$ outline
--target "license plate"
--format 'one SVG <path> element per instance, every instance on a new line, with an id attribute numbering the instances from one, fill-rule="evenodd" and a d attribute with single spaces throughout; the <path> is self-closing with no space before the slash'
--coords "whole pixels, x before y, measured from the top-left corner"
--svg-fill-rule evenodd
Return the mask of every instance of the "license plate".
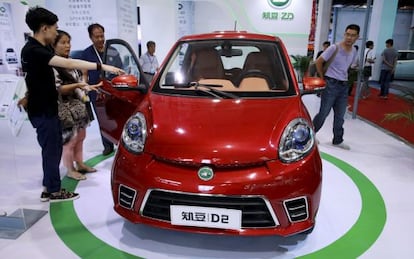
<path id="1" fill-rule="evenodd" d="M 242 212 L 239 210 L 231 209 L 215 208 L 194 206 L 170 205 L 171 224 L 176 225 L 189 226 L 202 227 L 213 228 L 230 229 L 239 230 L 241 227 L 241 220 Z"/>

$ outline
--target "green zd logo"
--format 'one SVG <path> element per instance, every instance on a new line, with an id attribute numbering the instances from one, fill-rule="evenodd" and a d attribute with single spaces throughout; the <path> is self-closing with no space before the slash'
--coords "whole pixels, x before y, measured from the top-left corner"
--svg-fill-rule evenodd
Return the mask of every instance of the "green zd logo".
<path id="1" fill-rule="evenodd" d="M 280 9 L 284 8 L 288 6 L 292 0 L 268 0 L 268 2 L 271 7 Z"/>

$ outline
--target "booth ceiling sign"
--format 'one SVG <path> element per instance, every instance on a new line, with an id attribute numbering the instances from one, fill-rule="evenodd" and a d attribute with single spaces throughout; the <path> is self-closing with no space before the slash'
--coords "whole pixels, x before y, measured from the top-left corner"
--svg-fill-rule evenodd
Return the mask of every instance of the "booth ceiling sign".
<path id="1" fill-rule="evenodd" d="M 291 12 L 283 12 L 267 11 L 263 11 L 262 14 L 262 19 L 265 20 L 282 20 L 286 21 L 293 20 L 295 15 Z M 284 9 L 289 6 L 292 0 L 268 0 L 269 5 L 273 8 L 280 9 Z"/>

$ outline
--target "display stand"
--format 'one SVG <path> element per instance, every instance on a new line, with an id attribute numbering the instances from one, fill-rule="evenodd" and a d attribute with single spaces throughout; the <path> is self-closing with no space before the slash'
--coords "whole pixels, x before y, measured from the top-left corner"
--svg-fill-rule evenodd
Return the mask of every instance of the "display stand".
<path id="1" fill-rule="evenodd" d="M 2 216 L 0 218 L 0 238 L 7 239 L 16 239 L 48 212 L 46 211 L 39 210 L 23 209 L 18 209 L 10 215 Z"/>
<path id="2" fill-rule="evenodd" d="M 9 136 L 11 131 L 13 137 L 18 137 L 24 121 L 27 121 L 27 115 L 24 111 L 20 111 L 17 106 L 17 101 L 26 93 L 26 86 L 24 82 L 24 75 L 4 74 L 0 74 L 0 117 L 2 125 L 2 131 L 0 133 L 3 137 Z M 2 203 L 0 210 L 0 239 L 16 239 L 48 212 L 46 211 L 21 208 L 15 209 L 15 206 L 19 207 L 19 204 L 7 204 L 9 200 L 5 199 Z M 0 190 L 6 194 L 20 188 L 19 183 L 20 183 L 18 169 L 13 161 L 19 158 L 20 151 L 16 151 L 16 147 L 22 146 L 18 138 L 8 138 L 9 140 L 2 143 L 2 148 L 0 155 L 4 160 L 0 161 L 3 164 L 15 165 L 1 171 L 0 179 L 5 186 L 1 186 Z M 12 213 L 7 213 L 14 210 L 16 210 Z"/>
<path id="3" fill-rule="evenodd" d="M 26 90 L 26 86 L 23 74 L 16 75 L 10 74 L 0 74 L 0 119 L 7 119 L 11 131 L 13 136 L 18 136 L 22 127 L 23 122 L 27 119 L 27 115 L 23 108 L 17 106 L 17 103 L 21 98 L 25 96 Z"/>

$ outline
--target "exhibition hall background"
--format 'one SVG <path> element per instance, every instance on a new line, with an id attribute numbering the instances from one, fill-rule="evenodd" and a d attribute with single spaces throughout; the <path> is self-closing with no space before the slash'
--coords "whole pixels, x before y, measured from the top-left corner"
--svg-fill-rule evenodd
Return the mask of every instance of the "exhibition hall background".
<path id="1" fill-rule="evenodd" d="M 241 30 L 278 35 L 285 43 L 290 55 L 307 55 L 309 47 L 313 42 L 316 52 L 324 40 L 341 41 L 346 24 L 357 23 L 363 27 L 366 8 L 349 6 L 345 7 L 336 6 L 332 0 L 319 0 L 319 6 L 312 0 L 286 0 L 287 5 L 279 9 L 274 8 L 268 3 L 272 0 L 209 0 L 187 1 L 165 0 L 0 0 L 0 50 L 3 63 L 0 67 L 0 129 L 2 147 L 0 151 L 0 215 L 4 211 L 3 223 L 12 218 L 22 209 L 49 214 L 25 226 L 25 233 L 16 239 L 0 239 L 0 256 L 6 258 L 119 258 L 103 253 L 114 250 L 124 258 L 127 253 L 146 258 L 294 258 L 318 251 L 331 251 L 335 256 L 316 256 L 320 258 L 411 258 L 413 253 L 412 236 L 414 225 L 409 219 L 414 217 L 414 207 L 402 197 L 413 197 L 414 149 L 409 145 L 361 119 L 352 119 L 348 112 L 345 117 L 346 140 L 352 147 L 351 151 L 339 149 L 331 145 L 333 115 L 327 118 L 326 125 L 318 133 L 319 149 L 323 157 L 324 176 L 321 205 L 315 230 L 306 238 L 252 237 L 216 236 L 170 231 L 131 223 L 114 212 L 110 188 L 112 157 L 103 158 L 99 126 L 96 119 L 88 128 L 84 146 L 85 161 L 99 170 L 97 174 L 88 174 L 86 181 L 76 182 L 64 177 L 64 184 L 75 186 L 82 197 L 66 207 L 59 203 L 51 204 L 38 201 L 41 190 L 41 151 L 36 139 L 36 131 L 27 119 L 22 125 L 20 132 L 14 132 L 7 119 L 1 116 L 8 107 L 18 107 L 9 101 L 24 95 L 23 77 L 14 76 L 20 65 L 4 62 L 6 50 L 12 48 L 19 59 L 20 50 L 30 32 L 24 21 L 27 8 L 37 5 L 47 7 L 59 16 L 59 28 L 68 31 L 73 37 L 73 50 L 81 50 L 91 44 L 86 28 L 89 23 L 99 22 L 106 27 L 106 39 L 119 38 L 126 39 L 137 52 L 141 45 L 142 53 L 146 51 L 145 42 L 153 39 L 157 44 L 157 55 L 160 62 L 164 59 L 173 43 L 184 34 L 201 33 L 217 30 Z M 375 52 L 379 58 L 386 38 L 394 38 L 396 49 L 413 49 L 414 9 L 398 10 L 397 0 L 375 0 L 371 12 L 372 22 L 368 23 L 367 38 L 376 42 Z M 311 117 L 319 111 L 320 99 L 315 95 L 306 95 L 302 97 Z M 363 45 L 362 37 L 356 44 Z M 375 100 L 374 96 L 364 102 Z"/>
<path id="2" fill-rule="evenodd" d="M 188 34 L 209 32 L 217 30 L 240 30 L 277 35 L 284 41 L 289 53 L 293 55 L 307 55 L 310 43 L 318 51 L 323 41 L 328 40 L 335 42 L 341 40 L 346 24 L 355 23 L 360 24 L 363 33 L 366 8 L 349 6 L 343 7 L 332 5 L 333 0 L 319 0 L 318 6 L 314 0 L 291 0 L 284 6 L 277 10 L 269 4 L 270 0 L 253 1 L 247 0 L 195 0 L 191 1 L 151 0 L 55 0 L 15 1 L 0 1 L 4 9 L 10 12 L 8 17 L 1 16 L 0 31 L 3 36 L 0 43 L 0 50 L 3 54 L 5 49 L 11 46 L 18 55 L 30 31 L 24 21 L 25 13 L 30 6 L 43 6 L 55 12 L 59 18 L 58 24 L 60 29 L 68 31 L 72 36 L 72 50 L 81 50 L 91 44 L 86 29 L 88 24 L 97 22 L 102 24 L 105 28 L 106 38 L 121 38 L 129 42 L 137 53 L 146 51 L 145 43 L 149 40 L 154 40 L 157 44 L 156 54 L 161 62 L 175 41 L 180 37 Z M 370 11 L 370 17 L 380 17 L 373 22 L 369 21 L 367 31 L 367 39 L 373 40 L 376 44 L 375 53 L 378 57 L 385 46 L 384 42 L 388 38 L 393 38 L 397 49 L 408 49 L 414 45 L 413 33 L 414 23 L 413 9 L 405 10 L 397 9 L 398 0 L 375 0 Z M 355 43 L 363 47 L 363 37 Z M 375 69 L 373 80 L 378 76 L 379 70 Z M 8 68 L 12 73 L 17 67 L 13 66 Z"/>

